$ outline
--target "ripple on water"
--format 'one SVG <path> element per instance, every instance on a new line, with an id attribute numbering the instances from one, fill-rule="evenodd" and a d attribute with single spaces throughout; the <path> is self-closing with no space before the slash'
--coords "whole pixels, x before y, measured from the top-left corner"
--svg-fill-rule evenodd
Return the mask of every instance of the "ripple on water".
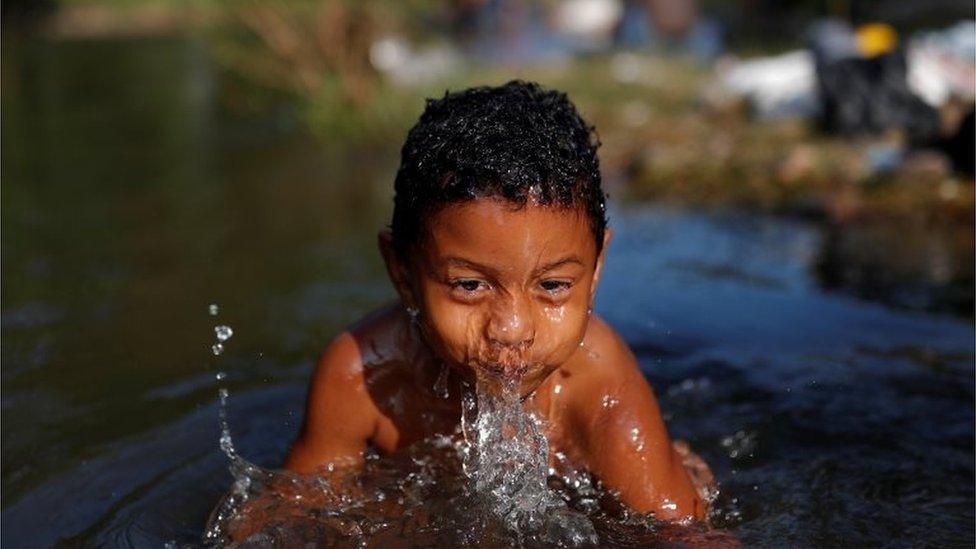
<path id="1" fill-rule="evenodd" d="M 480 382 L 464 393 L 462 424 L 454 435 L 429 438 L 392 457 L 381 458 L 374 453 L 368 454 L 362 473 L 338 466 L 325 467 L 320 473 L 306 476 L 264 469 L 246 461 L 236 452 L 226 427 L 220 440 L 235 479 L 231 490 L 213 513 L 204 538 L 207 543 L 221 545 L 246 539 L 245 546 L 298 546 L 310 541 L 380 547 L 389 545 L 567 547 L 658 543 L 668 540 L 716 540 L 716 535 L 694 526 L 663 525 L 648 516 L 632 513 L 584 472 L 574 470 L 557 476 L 549 469 L 548 444 L 539 419 L 524 410 L 512 384 L 492 387 Z M 227 394 L 220 394 L 225 406 Z"/>

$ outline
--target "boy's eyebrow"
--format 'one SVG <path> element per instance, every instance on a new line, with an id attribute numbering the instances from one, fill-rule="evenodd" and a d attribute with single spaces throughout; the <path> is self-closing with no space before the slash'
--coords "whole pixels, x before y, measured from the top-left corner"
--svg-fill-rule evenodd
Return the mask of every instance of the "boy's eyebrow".
<path id="1" fill-rule="evenodd" d="M 447 263 L 458 266 L 470 268 L 480 271 L 484 273 L 493 275 L 498 274 L 496 270 L 488 266 L 466 259 L 454 256 L 449 256 L 444 259 Z"/>
<path id="2" fill-rule="evenodd" d="M 575 255 L 571 255 L 544 265 L 535 270 L 536 274 L 540 274 L 549 271 L 566 264 L 575 263 L 582 266 L 583 262 Z"/>
<path id="3" fill-rule="evenodd" d="M 486 274 L 495 275 L 499 272 L 496 269 L 470 260 L 454 256 L 449 256 L 444 259 L 447 263 L 458 266 L 470 268 L 480 271 Z M 583 262 L 575 255 L 571 255 L 540 266 L 533 272 L 537 275 L 552 270 L 566 264 L 574 263 L 582 266 Z"/>

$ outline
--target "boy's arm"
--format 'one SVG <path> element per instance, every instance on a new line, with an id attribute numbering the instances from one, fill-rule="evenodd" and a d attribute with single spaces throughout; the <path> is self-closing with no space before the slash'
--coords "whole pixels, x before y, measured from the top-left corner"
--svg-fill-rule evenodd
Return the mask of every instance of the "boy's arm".
<path id="1" fill-rule="evenodd" d="M 347 475 L 362 465 L 363 453 L 375 427 L 377 415 L 365 387 L 361 355 L 355 339 L 347 332 L 337 337 L 324 352 L 310 382 L 303 425 L 300 434 L 292 446 L 284 464 L 285 468 L 298 474 L 321 473 L 335 486 L 342 485 Z M 235 512 L 230 522 L 223 526 L 227 540 L 233 543 L 241 542 L 275 522 L 285 522 L 306 514 L 309 506 L 328 506 L 334 495 L 298 482 L 292 482 L 289 476 L 279 476 L 259 492 L 252 494 Z M 336 471 L 322 471 L 329 463 L 337 466 Z M 296 507 L 295 501 L 302 502 Z"/>
<path id="2" fill-rule="evenodd" d="M 685 469 L 682 458 L 673 448 L 652 389 L 638 368 L 636 361 L 625 344 L 608 326 L 604 328 L 608 331 L 602 339 L 599 352 L 587 369 L 575 408 L 574 421 L 583 436 L 580 446 L 589 469 L 609 488 L 618 492 L 623 502 L 639 512 L 653 512 L 659 519 L 672 520 L 689 518 L 704 519 L 707 511 Z"/>
<path id="3" fill-rule="evenodd" d="M 285 461 L 285 469 L 304 474 L 310 473 L 329 464 L 340 466 L 361 465 L 366 446 L 376 427 L 378 413 L 367 391 L 359 347 L 352 334 L 345 332 L 335 339 L 323 353 L 310 384 L 302 428 Z"/>

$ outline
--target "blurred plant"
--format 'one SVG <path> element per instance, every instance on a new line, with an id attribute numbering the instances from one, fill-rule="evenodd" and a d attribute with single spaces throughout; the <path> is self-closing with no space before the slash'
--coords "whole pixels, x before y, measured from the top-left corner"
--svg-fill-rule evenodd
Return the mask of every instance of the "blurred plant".
<path id="1" fill-rule="evenodd" d="M 359 107 L 367 102 L 372 91 L 375 76 L 369 63 L 369 48 L 383 21 L 374 2 L 358 2 L 346 0 L 329 0 L 313 2 L 236 2 L 230 7 L 226 24 L 219 27 L 217 50 L 220 60 L 243 75 L 265 86 L 303 95 L 315 95 L 330 86 L 335 86 L 342 100 Z"/>
<path id="2" fill-rule="evenodd" d="M 291 2 L 231 2 L 215 34 L 214 49 L 219 60 L 250 82 L 292 96 L 303 124 L 327 140 L 392 147 L 402 142 L 404 132 L 422 111 L 425 98 L 473 85 L 500 84 L 513 78 L 534 80 L 568 93 L 590 123 L 597 125 L 602 143 L 601 162 L 611 188 L 623 182 L 629 195 L 703 205 L 732 205 L 842 219 L 877 216 L 937 219 L 952 218 L 969 225 L 973 224 L 972 184 L 958 179 L 942 163 L 917 155 L 894 170 L 878 163 L 892 150 L 901 150 L 884 140 L 853 140 L 821 134 L 801 120 L 760 121 L 752 117 L 745 104 L 709 101 L 707 91 L 711 70 L 687 59 L 619 53 L 578 58 L 565 63 L 543 63 L 514 66 L 466 61 L 446 76 L 406 84 L 387 78 L 370 63 L 370 50 L 379 39 L 393 36 L 415 44 L 444 35 L 435 31 L 438 12 L 428 2 L 382 0 L 302 0 Z"/>
<path id="3" fill-rule="evenodd" d="M 375 126 L 376 106 L 386 102 L 377 100 L 377 95 L 385 95 L 383 78 L 370 62 L 370 49 L 381 36 L 409 33 L 411 22 L 417 20 L 419 12 L 431 12 L 431 5 L 389 0 L 316 0 L 268 1 L 245 0 L 224 3 L 221 7 L 222 15 L 210 34 L 213 50 L 218 61 L 235 74 L 256 85 L 292 96 L 304 111 L 304 118 L 317 132 L 344 135 L 361 133 L 364 127 Z"/>

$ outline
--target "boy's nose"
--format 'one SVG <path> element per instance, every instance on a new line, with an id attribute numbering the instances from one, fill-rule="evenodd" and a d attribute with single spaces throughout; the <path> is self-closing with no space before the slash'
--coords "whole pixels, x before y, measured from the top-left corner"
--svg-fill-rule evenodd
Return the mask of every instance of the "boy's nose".
<path id="1" fill-rule="evenodd" d="M 514 298 L 496 305 L 492 309 L 486 331 L 486 336 L 492 343 L 509 347 L 526 347 L 531 344 L 534 337 L 534 327 L 528 306 L 522 299 Z"/>

